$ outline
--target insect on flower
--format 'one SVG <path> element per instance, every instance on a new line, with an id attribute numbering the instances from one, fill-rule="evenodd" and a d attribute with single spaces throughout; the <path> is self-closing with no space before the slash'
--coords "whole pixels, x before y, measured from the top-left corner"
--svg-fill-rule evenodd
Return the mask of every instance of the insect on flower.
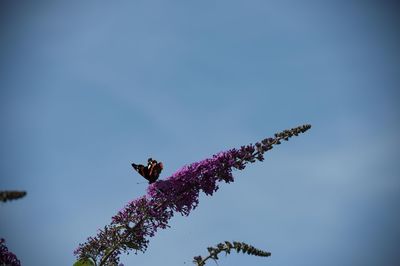
<path id="1" fill-rule="evenodd" d="M 232 170 L 244 170 L 247 165 L 256 161 L 263 161 L 263 154 L 271 149 L 282 141 L 305 132 L 312 126 L 307 124 L 275 134 L 274 138 L 267 138 L 256 143 L 227 150 L 200 161 L 184 166 L 173 174 L 163 180 L 165 182 L 156 182 L 163 168 L 162 163 L 149 158 L 147 166 L 132 163 L 132 167 L 152 185 L 148 187 L 147 194 L 128 203 L 117 215 L 113 216 L 111 224 L 107 225 L 94 237 L 89 237 L 86 243 L 81 243 L 74 253 L 80 261 L 90 259 L 97 265 L 118 265 L 119 257 L 122 253 L 128 253 L 133 250 L 145 252 L 148 246 L 149 238 L 154 236 L 158 230 L 169 227 L 169 220 L 177 213 L 187 216 L 199 205 L 199 193 L 203 192 L 207 195 L 212 195 L 219 189 L 218 182 L 230 183 L 234 181 Z M 215 251 L 212 256 L 216 257 Z"/>
<path id="2" fill-rule="evenodd" d="M 134 169 L 142 176 L 147 180 L 148 180 L 150 184 L 154 183 L 158 178 L 163 168 L 163 166 L 162 162 L 156 162 L 158 161 L 151 159 L 153 158 L 149 158 L 147 166 L 146 166 L 139 164 L 138 165 L 133 163 L 131 164 Z"/>

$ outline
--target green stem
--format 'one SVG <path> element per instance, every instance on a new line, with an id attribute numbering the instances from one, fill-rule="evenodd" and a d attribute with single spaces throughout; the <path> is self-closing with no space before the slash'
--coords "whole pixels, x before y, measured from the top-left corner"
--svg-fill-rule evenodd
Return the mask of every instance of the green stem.
<path id="1" fill-rule="evenodd" d="M 108 259 L 112 254 L 112 253 L 118 249 L 118 245 L 115 245 L 111 250 L 111 251 L 104 256 L 100 262 L 99 266 L 101 266 L 105 265 L 105 264 Z"/>

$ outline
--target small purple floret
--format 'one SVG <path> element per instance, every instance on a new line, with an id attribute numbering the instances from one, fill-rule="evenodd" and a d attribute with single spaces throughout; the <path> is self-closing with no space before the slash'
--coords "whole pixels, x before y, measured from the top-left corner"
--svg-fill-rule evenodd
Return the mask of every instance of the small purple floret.
<path id="1" fill-rule="evenodd" d="M 19 260 L 17 259 L 16 255 L 9 251 L 7 247 L 5 245 L 5 241 L 2 237 L 0 240 L 0 265 L 15 266 L 19 266 L 21 265 Z"/>

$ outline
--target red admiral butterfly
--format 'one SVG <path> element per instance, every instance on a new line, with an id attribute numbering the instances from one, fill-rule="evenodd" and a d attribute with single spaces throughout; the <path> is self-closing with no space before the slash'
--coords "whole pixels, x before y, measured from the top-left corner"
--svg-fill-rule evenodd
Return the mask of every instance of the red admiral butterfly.
<path id="1" fill-rule="evenodd" d="M 134 169 L 147 180 L 148 180 L 150 184 L 154 183 L 158 178 L 163 168 L 163 166 L 162 162 L 156 162 L 158 161 L 151 159 L 153 158 L 149 158 L 148 161 L 147 167 L 141 164 L 137 165 L 133 163 L 131 164 Z"/>

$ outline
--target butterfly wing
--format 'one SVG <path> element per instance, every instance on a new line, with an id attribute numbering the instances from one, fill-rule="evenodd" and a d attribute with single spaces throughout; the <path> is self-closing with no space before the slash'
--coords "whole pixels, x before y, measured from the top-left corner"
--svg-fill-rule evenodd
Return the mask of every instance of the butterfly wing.
<path id="1" fill-rule="evenodd" d="M 149 184 L 154 183 L 158 178 L 163 168 L 163 164 L 161 162 L 157 163 L 154 159 L 149 167 Z"/>
<path id="2" fill-rule="evenodd" d="M 143 165 L 139 164 L 139 165 L 133 163 L 131 164 L 134 169 L 142 176 L 146 179 L 149 180 L 148 177 L 149 177 L 149 173 L 148 168 Z"/>

